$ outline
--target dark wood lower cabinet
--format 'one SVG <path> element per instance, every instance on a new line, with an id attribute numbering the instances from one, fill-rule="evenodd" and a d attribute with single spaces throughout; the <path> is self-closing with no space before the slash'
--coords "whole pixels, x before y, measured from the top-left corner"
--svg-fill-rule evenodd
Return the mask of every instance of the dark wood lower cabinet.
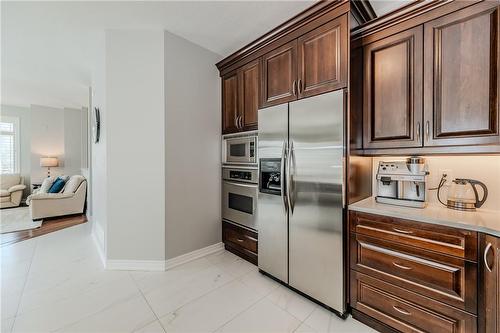
<path id="1" fill-rule="evenodd" d="M 425 297 L 406 289 L 400 288 L 392 284 L 352 270 L 351 275 L 351 306 L 366 315 L 401 332 L 461 333 L 475 333 L 477 320 L 476 316 Z"/>
<path id="2" fill-rule="evenodd" d="M 478 329 L 478 316 L 483 316 L 478 308 L 478 275 L 478 236 L 476 232 L 371 214 L 350 211 L 349 215 L 350 296 L 350 304 L 355 318 L 380 331 L 387 332 L 475 333 Z M 482 332 L 492 333 L 499 332 L 487 330 Z"/>
<path id="3" fill-rule="evenodd" d="M 257 265 L 258 261 L 258 234 L 255 232 L 225 221 L 222 221 L 222 239 L 225 245 L 225 249 L 256 265 Z"/>
<path id="4" fill-rule="evenodd" d="M 351 235 L 351 268 L 405 289 L 411 290 L 425 296 L 472 313 L 477 313 L 477 288 L 476 284 L 477 278 L 477 264 L 457 258 L 444 256 L 432 252 L 397 244 L 390 243 L 361 235 Z"/>
<path id="5" fill-rule="evenodd" d="M 479 316 L 479 331 L 483 333 L 500 333 L 500 238 L 488 235 L 481 235 L 480 239 L 481 257 L 480 265 Z"/>
<path id="6" fill-rule="evenodd" d="M 350 212 L 350 229 L 352 233 L 363 235 L 378 239 L 409 246 L 438 253 L 447 256 L 462 258 L 476 263 L 478 254 L 478 236 L 476 232 L 443 226 L 423 223 L 409 220 L 377 215 L 358 212 Z"/>

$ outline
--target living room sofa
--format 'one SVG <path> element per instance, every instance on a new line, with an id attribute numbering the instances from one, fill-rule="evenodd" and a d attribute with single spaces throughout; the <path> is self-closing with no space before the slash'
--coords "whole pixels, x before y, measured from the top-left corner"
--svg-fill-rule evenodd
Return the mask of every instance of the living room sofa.
<path id="1" fill-rule="evenodd" d="M 63 216 L 83 213 L 85 209 L 86 194 L 87 188 L 87 181 L 82 175 L 75 175 L 70 177 L 61 193 L 43 193 L 39 191 L 35 192 L 28 198 L 27 202 L 30 208 L 32 220 L 37 220 L 49 217 Z"/>
<path id="2" fill-rule="evenodd" d="M 20 205 L 23 193 L 23 191 L 26 187 L 23 182 L 24 179 L 18 174 L 2 174 L 0 177 L 0 208 L 4 208 L 17 207 Z"/>

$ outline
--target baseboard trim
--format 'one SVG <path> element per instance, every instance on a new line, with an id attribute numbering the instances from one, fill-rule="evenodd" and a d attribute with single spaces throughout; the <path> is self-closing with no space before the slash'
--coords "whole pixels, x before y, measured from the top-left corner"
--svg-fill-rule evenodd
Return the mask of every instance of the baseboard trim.
<path id="1" fill-rule="evenodd" d="M 101 226 L 97 222 L 92 219 L 92 217 L 86 217 L 91 221 L 92 225 L 92 237 L 98 252 L 99 257 L 104 268 L 106 268 L 106 259 L 104 247 L 104 232 Z"/>
<path id="2" fill-rule="evenodd" d="M 166 260 L 166 270 L 170 269 L 179 265 L 181 265 L 194 260 L 220 251 L 224 249 L 224 244 L 221 242 L 181 255 L 171 259 Z"/>
<path id="3" fill-rule="evenodd" d="M 112 260 L 108 259 L 105 266 L 107 270 L 118 270 L 139 271 L 165 271 L 165 261 L 161 260 Z"/>
<path id="4" fill-rule="evenodd" d="M 179 256 L 165 261 L 159 260 L 106 260 L 105 267 L 108 270 L 154 271 L 165 271 L 186 263 L 220 251 L 224 249 L 224 244 L 220 242 Z"/>

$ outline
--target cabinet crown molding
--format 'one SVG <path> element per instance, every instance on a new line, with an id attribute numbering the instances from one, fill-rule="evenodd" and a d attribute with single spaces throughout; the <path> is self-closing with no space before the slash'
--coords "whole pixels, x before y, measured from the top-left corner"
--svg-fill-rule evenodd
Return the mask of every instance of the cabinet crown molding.
<path id="1" fill-rule="evenodd" d="M 291 32 L 296 30 L 324 15 L 332 11 L 338 11 L 338 16 L 348 11 L 349 9 L 349 0 L 321 0 L 305 10 L 263 35 L 225 58 L 217 63 L 216 65 L 221 74 L 221 76 L 227 73 L 230 67 L 236 63 L 240 62 L 244 58 L 259 51 L 261 51 L 267 46 L 285 36 Z M 338 8 L 345 4 L 346 7 Z M 248 59 L 250 62 L 252 59 Z"/>
<path id="2" fill-rule="evenodd" d="M 443 15 L 448 14 L 449 12 L 473 5 L 482 1 L 480 0 L 466 1 L 444 0 L 425 1 L 421 0 L 416 0 L 400 8 L 379 17 L 355 28 L 351 29 L 351 42 L 381 31 L 390 31 L 391 27 L 399 26 L 398 31 L 411 28 Z M 443 10 L 437 10 L 441 8 Z"/>

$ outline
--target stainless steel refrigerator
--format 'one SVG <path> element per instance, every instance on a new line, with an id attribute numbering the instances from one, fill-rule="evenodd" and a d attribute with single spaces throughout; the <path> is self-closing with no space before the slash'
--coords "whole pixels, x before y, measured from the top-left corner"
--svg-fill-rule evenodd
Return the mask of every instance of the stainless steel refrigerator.
<path id="1" fill-rule="evenodd" d="M 344 92 L 340 90 L 334 92 L 259 110 L 258 115 L 259 137 L 258 146 L 259 168 L 259 190 L 257 208 L 257 224 L 259 232 L 258 251 L 259 255 L 258 262 L 259 269 L 342 314 L 346 311 L 344 288 L 343 223 L 345 172 L 345 125 Z"/>

